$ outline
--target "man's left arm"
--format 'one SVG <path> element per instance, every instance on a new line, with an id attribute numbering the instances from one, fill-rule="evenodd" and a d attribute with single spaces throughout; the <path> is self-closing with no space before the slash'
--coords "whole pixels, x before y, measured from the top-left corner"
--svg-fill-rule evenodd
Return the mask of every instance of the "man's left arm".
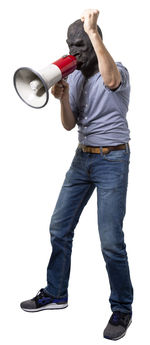
<path id="1" fill-rule="evenodd" d="M 88 35 L 90 39 L 96 54 L 97 55 L 99 70 L 103 79 L 105 85 L 112 90 L 117 88 L 120 85 L 121 81 L 121 76 L 119 71 L 113 59 L 109 53 L 104 45 L 102 40 L 98 32 L 97 27 L 97 21 L 99 13 L 99 11 L 90 9 L 91 10 L 85 10 L 82 15 L 80 20 L 84 22 L 84 29 L 85 31 Z"/>

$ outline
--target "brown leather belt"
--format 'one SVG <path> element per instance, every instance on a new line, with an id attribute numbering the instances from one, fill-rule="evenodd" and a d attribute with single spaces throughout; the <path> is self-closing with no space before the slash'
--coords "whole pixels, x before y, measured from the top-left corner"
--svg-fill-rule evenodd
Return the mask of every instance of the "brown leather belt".
<path id="1" fill-rule="evenodd" d="M 80 143 L 78 147 L 84 152 L 93 153 L 98 153 L 100 154 L 101 153 L 101 149 L 100 147 L 86 146 L 81 144 Z M 119 144 L 121 145 L 113 146 L 102 147 L 102 151 L 104 154 L 108 154 L 111 151 L 119 150 L 123 150 L 126 149 L 126 144 Z"/>

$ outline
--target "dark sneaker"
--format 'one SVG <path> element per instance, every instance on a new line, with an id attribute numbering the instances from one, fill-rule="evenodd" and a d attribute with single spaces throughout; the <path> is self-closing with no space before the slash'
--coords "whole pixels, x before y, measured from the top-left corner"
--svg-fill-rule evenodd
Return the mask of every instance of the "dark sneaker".
<path id="1" fill-rule="evenodd" d="M 41 289 L 33 299 L 28 300 L 21 303 L 20 306 L 24 311 L 33 312 L 44 310 L 53 309 L 62 309 L 68 307 L 67 298 L 53 298 L 44 290 L 46 289 Z"/>
<path id="2" fill-rule="evenodd" d="M 118 340 L 123 337 L 126 333 L 127 329 L 130 325 L 132 321 L 132 313 L 123 313 L 119 311 L 114 311 L 104 331 L 104 338 L 112 340 Z"/>

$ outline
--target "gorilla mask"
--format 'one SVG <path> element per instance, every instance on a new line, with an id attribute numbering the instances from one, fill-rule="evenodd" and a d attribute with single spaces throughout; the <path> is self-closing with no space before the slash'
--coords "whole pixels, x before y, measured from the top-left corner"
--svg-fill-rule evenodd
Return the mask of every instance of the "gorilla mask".
<path id="1" fill-rule="evenodd" d="M 81 71 L 85 77 L 89 77 L 93 75 L 97 72 L 98 72 L 98 62 L 97 57 L 91 42 L 87 34 L 84 30 L 83 26 L 83 22 L 81 20 L 77 20 L 69 26 L 67 34 L 67 39 L 66 41 L 68 45 L 69 49 L 69 54 L 73 55 L 76 57 L 77 61 L 77 69 Z M 99 27 L 97 26 L 98 31 L 102 39 L 102 33 Z"/>

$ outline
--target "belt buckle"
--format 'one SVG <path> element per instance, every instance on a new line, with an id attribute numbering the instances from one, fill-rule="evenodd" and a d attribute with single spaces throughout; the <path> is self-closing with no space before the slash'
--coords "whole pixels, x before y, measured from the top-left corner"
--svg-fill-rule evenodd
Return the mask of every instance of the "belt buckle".
<path id="1" fill-rule="evenodd" d="M 104 154 L 107 154 L 111 151 L 109 147 L 105 147 L 104 150 Z"/>

